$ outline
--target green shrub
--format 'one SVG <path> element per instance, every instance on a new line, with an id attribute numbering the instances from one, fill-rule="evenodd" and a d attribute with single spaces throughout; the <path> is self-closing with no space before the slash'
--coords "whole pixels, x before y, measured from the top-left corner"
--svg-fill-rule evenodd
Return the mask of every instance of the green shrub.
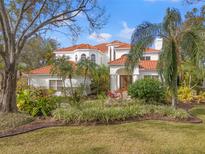
<path id="1" fill-rule="evenodd" d="M 19 110 L 27 113 L 33 116 L 47 116 L 51 115 L 51 111 L 57 108 L 59 101 L 58 97 L 52 95 L 55 93 L 51 90 L 42 89 L 34 88 L 27 88 L 29 89 L 22 90 L 17 93 L 17 106 Z"/>
<path id="2" fill-rule="evenodd" d="M 128 90 L 128 94 L 133 98 L 143 99 L 147 102 L 160 102 L 158 103 L 164 102 L 165 98 L 165 89 L 159 80 L 153 79 L 152 79 L 146 78 L 148 79 L 143 79 L 135 81 L 136 82 L 129 86 Z"/>
<path id="3" fill-rule="evenodd" d="M 71 106 L 68 108 L 59 108 L 52 112 L 52 114 L 54 118 L 59 120 L 63 120 L 68 123 L 92 122 L 96 122 L 107 123 L 115 121 L 121 121 L 126 120 L 132 118 L 138 118 L 142 117 L 146 115 L 155 114 L 172 118 L 181 119 L 186 119 L 189 115 L 187 112 L 181 109 L 175 109 L 171 107 L 166 106 L 148 105 L 144 105 L 136 103 L 130 103 L 129 105 L 125 106 L 124 105 L 120 106 L 113 106 L 109 107 L 98 101 L 97 102 L 93 101 L 89 101 L 89 102 L 84 103 L 84 105 L 79 108 L 78 108 Z"/>

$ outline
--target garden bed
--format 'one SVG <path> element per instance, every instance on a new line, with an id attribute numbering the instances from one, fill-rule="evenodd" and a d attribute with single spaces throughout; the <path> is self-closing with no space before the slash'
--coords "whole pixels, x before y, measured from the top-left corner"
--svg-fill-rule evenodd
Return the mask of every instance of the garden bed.
<path id="1" fill-rule="evenodd" d="M 147 120 L 158 120 L 178 122 L 191 123 L 201 123 L 202 120 L 189 114 L 189 113 L 182 109 L 178 109 L 176 110 L 169 106 L 149 105 L 138 104 L 135 102 L 126 102 L 119 104 L 108 105 L 103 103 L 103 101 L 98 101 L 88 101 L 84 103 L 77 107 L 71 107 L 71 106 L 64 108 L 60 108 L 53 112 L 53 117 L 41 118 L 36 118 L 33 122 L 27 123 L 23 123 L 17 127 L 11 127 L 11 129 L 0 131 L 0 138 L 5 137 L 12 136 L 40 129 L 49 127 L 64 126 L 97 125 L 104 125 L 119 124 Z"/>

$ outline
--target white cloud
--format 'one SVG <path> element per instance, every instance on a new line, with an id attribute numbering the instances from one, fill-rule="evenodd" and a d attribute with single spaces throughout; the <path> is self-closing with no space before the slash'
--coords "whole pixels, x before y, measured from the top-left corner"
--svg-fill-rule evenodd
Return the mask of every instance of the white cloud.
<path id="1" fill-rule="evenodd" d="M 88 38 L 94 40 L 99 43 L 106 42 L 112 37 L 112 35 L 108 33 L 100 33 L 98 35 L 95 31 L 94 33 L 90 34 Z"/>
<path id="2" fill-rule="evenodd" d="M 145 0 L 143 1 L 152 2 L 180 2 L 182 0 Z"/>
<path id="3" fill-rule="evenodd" d="M 121 38 L 130 40 L 131 38 L 131 36 L 135 28 L 132 28 L 128 27 L 127 22 L 123 21 L 122 24 L 123 28 L 120 32 L 118 36 Z"/>

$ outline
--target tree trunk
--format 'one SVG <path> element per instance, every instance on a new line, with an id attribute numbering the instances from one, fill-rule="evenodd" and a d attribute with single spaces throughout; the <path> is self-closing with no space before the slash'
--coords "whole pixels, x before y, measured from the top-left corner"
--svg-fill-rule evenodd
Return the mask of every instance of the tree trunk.
<path id="1" fill-rule="evenodd" d="M 15 63 L 12 64 L 8 64 L 10 65 L 6 67 L 3 75 L 2 86 L 3 86 L 1 90 L 0 110 L 2 112 L 17 112 L 16 98 L 16 94 L 17 78 L 17 71 L 15 65 Z"/>
<path id="2" fill-rule="evenodd" d="M 172 105 L 175 109 L 176 107 L 176 106 L 178 102 L 177 103 L 177 98 L 174 96 L 172 96 Z"/>
<path id="3" fill-rule="evenodd" d="M 70 86 L 71 90 L 71 94 L 73 97 L 74 94 L 72 82 L 72 77 L 73 76 L 69 75 Z"/>

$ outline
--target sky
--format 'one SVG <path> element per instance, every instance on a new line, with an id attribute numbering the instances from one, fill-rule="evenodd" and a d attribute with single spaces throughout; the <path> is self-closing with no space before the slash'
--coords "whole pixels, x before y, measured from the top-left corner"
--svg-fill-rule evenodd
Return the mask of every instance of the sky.
<path id="1" fill-rule="evenodd" d="M 83 30 L 78 38 L 74 43 L 71 39 L 68 34 L 63 33 L 59 32 L 53 32 L 48 36 L 55 39 L 60 43 L 60 47 L 67 47 L 76 44 L 84 43 L 88 43 L 94 45 L 105 42 L 109 42 L 115 40 L 117 40 L 129 43 L 132 33 L 137 26 L 138 25 L 145 21 L 148 21 L 154 23 L 160 23 L 164 16 L 165 12 L 168 7 L 177 8 L 181 13 L 183 17 L 186 12 L 191 10 L 194 6 L 198 8 L 204 4 L 204 2 L 197 4 L 191 5 L 185 4 L 183 0 L 99 0 L 99 4 L 105 7 L 106 13 L 109 17 L 106 25 L 102 29 L 95 32 L 88 32 L 87 26 L 83 21 L 81 24 Z M 78 16 L 79 20 L 84 17 Z M 61 31 L 65 31 L 63 28 Z"/>

